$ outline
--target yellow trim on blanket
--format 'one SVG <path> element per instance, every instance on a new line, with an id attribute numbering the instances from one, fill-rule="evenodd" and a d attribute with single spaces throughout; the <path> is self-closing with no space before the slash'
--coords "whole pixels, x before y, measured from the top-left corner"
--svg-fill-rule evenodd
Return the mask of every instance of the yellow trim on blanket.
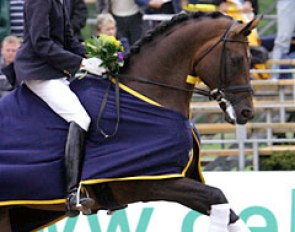
<path id="1" fill-rule="evenodd" d="M 44 205 L 59 204 L 63 204 L 65 203 L 65 199 L 56 199 L 54 200 L 14 200 L 4 201 L 0 202 L 0 206 L 21 205 Z"/>
<path id="2" fill-rule="evenodd" d="M 202 171 L 200 158 L 199 157 L 198 164 L 199 175 L 200 177 L 202 182 L 205 183 L 205 181 Z M 199 156 L 201 156 L 201 149 L 200 142 L 197 136 L 194 131 L 193 129 L 192 132 L 194 138 L 198 145 L 199 151 Z"/>
<path id="3" fill-rule="evenodd" d="M 119 83 L 119 87 L 132 95 L 140 99 L 153 105 L 160 106 L 162 107 L 162 105 L 155 101 L 143 95 L 136 91 L 121 83 Z M 114 83 L 115 83 L 115 79 L 113 78 L 110 80 Z"/>
<path id="4" fill-rule="evenodd" d="M 186 166 L 183 170 L 181 174 L 183 175 L 181 176 L 185 176 L 189 168 L 190 167 L 193 160 L 195 154 L 194 153 L 193 151 L 192 154 L 190 157 L 188 162 Z"/>
<path id="5" fill-rule="evenodd" d="M 132 177 L 114 178 L 107 178 L 93 179 L 81 181 L 81 184 L 85 185 L 89 185 L 101 183 L 107 182 L 122 181 L 140 180 L 156 180 L 167 179 L 172 178 L 183 177 L 185 176 L 181 173 L 182 174 L 171 174 L 156 176 L 136 176 Z"/>
<path id="6" fill-rule="evenodd" d="M 159 180 L 163 179 L 176 178 L 185 177 L 186 173 L 190 166 L 193 160 L 193 157 L 198 154 L 195 154 L 193 153 L 191 157 L 190 157 L 188 162 L 186 166 L 181 173 L 182 174 L 170 174 L 154 176 L 136 176 L 132 177 L 112 178 L 106 178 L 94 179 L 84 180 L 80 182 L 81 184 L 86 185 L 90 185 L 107 182 L 122 181 L 141 180 Z M 203 175 L 201 171 L 201 165 L 200 160 L 199 158 L 198 165 L 199 173 L 201 180 L 204 184 L 204 181 L 205 183 Z M 199 154 L 200 152 L 200 144 L 198 139 L 193 130 L 192 129 L 192 133 L 194 138 L 197 142 L 199 150 Z"/>

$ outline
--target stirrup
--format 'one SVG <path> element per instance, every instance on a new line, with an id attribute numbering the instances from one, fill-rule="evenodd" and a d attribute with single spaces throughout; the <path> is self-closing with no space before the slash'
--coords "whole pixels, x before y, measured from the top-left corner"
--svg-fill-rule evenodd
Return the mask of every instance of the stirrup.
<path id="1" fill-rule="evenodd" d="M 94 201 L 90 196 L 87 190 L 85 189 L 84 189 L 86 197 L 82 197 L 82 199 L 80 195 L 81 193 L 81 189 L 82 185 L 80 183 L 79 185 L 76 194 L 76 204 L 75 206 L 78 211 L 82 212 L 83 215 L 89 215 L 93 212 L 92 211 L 91 209 L 95 202 Z"/>
<path id="2" fill-rule="evenodd" d="M 81 198 L 81 185 L 79 185 L 79 186 L 76 190 L 69 194 L 68 198 L 67 199 L 67 205 L 66 209 L 67 211 L 67 215 L 71 217 L 77 216 L 81 211 L 83 215 L 89 215 L 93 212 L 92 211 L 91 209 L 95 202 L 94 201 L 92 198 L 91 199 L 88 192 L 85 188 L 85 192 L 86 196 L 84 197 L 82 196 Z"/>

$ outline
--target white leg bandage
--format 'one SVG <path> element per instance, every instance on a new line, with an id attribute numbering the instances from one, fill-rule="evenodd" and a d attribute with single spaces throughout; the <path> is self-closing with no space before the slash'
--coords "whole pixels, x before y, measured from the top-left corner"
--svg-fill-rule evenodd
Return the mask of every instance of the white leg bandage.
<path id="1" fill-rule="evenodd" d="M 228 227 L 228 231 L 231 232 L 251 232 L 251 231 L 241 219 L 240 219 L 234 223 L 230 224 Z"/>
<path id="2" fill-rule="evenodd" d="M 74 121 L 82 128 L 87 131 L 89 127 L 91 119 L 75 94 L 69 87 L 69 82 L 64 78 L 59 79 L 47 80 L 29 80 L 25 81 L 25 82 L 29 89 L 42 99 L 44 101 L 45 101 L 52 110 L 68 122 Z"/>
<path id="3" fill-rule="evenodd" d="M 230 208 L 229 204 L 220 204 L 216 205 L 211 205 L 210 220 L 209 228 L 208 232 L 226 232 L 228 227 L 229 221 L 230 212 Z"/>

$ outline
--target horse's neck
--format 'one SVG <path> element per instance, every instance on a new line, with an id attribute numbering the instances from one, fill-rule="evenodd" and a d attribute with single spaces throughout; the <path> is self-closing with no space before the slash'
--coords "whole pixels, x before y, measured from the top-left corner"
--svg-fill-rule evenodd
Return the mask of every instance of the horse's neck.
<path id="1" fill-rule="evenodd" d="M 186 85 L 186 77 L 189 73 L 191 68 L 192 57 L 194 53 L 195 45 L 195 41 L 186 40 L 184 44 L 178 41 L 174 43 L 165 38 L 166 41 L 160 41 L 159 44 L 153 45 L 153 44 L 145 46 L 140 52 L 141 53 L 133 57 L 127 69 L 126 73 L 134 77 L 138 77 L 142 78 L 163 84 L 170 85 L 181 88 L 191 89 L 194 87 Z M 159 103 L 163 106 L 170 109 L 180 112 L 187 117 L 189 116 L 189 105 L 192 94 L 188 92 L 176 90 L 166 87 L 160 87 L 156 85 L 144 84 L 137 82 L 128 82 L 127 80 L 126 84 L 133 89 Z"/>
<path id="2" fill-rule="evenodd" d="M 189 103 L 192 96 L 186 92 L 182 91 L 174 90 L 168 87 L 162 87 L 155 84 L 145 84 L 138 82 L 134 81 L 132 82 L 126 82 L 126 85 L 147 97 L 150 98 L 165 107 L 182 113 L 184 116 L 188 116 L 188 111 Z M 170 67 L 164 68 L 167 71 L 163 71 L 163 66 L 162 68 L 156 63 L 147 63 L 141 66 L 141 72 L 135 72 L 131 71 L 127 73 L 129 75 L 135 78 L 139 78 L 152 81 L 159 84 L 168 85 L 179 87 L 181 86 L 172 82 L 169 82 L 169 79 L 175 78 L 175 76 L 183 79 L 181 75 L 173 74 L 169 68 Z"/>

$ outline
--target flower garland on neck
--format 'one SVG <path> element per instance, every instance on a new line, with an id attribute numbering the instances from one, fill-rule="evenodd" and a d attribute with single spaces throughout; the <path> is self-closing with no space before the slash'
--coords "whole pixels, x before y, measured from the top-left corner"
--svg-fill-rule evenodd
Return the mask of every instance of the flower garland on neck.
<path id="1" fill-rule="evenodd" d="M 98 37 L 96 37 L 85 40 L 84 45 L 86 49 L 88 58 L 96 57 L 102 60 L 102 62 L 100 66 L 106 68 L 108 74 L 118 74 L 119 71 L 121 67 L 123 67 L 124 63 L 123 54 L 124 49 L 120 41 L 115 38 L 114 36 L 110 36 L 103 34 L 102 34 Z"/>

